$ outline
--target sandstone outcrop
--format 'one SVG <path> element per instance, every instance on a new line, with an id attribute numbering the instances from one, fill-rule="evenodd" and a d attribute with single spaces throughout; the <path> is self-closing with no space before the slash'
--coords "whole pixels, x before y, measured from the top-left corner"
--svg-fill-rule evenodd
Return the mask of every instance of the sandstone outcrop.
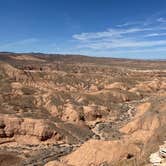
<path id="1" fill-rule="evenodd" d="M 57 134 L 55 130 L 54 129 L 54 124 L 51 123 L 43 120 L 32 119 L 26 118 L 20 118 L 8 115 L 2 115 L 1 113 L 0 122 L 0 128 L 1 133 L 0 137 L 2 138 L 7 137 L 14 137 L 19 135 L 21 136 L 25 136 L 36 137 L 39 141 L 43 141 L 48 139 L 56 135 Z"/>

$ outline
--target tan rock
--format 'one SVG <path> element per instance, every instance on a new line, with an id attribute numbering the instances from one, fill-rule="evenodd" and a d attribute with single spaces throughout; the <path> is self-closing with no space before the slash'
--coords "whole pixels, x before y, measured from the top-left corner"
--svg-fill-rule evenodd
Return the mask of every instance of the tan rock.
<path id="1" fill-rule="evenodd" d="M 27 60 L 32 61 L 45 62 L 45 60 L 40 58 L 35 57 L 28 55 L 21 55 L 19 56 L 11 56 L 12 59 L 21 60 L 26 60 L 29 61 Z"/>
<path id="2" fill-rule="evenodd" d="M 120 82 L 116 82 L 114 83 L 105 85 L 105 88 L 108 89 L 115 89 L 113 88 L 117 89 L 115 88 L 123 90 L 127 90 L 128 88 L 124 83 Z"/>
<path id="3" fill-rule="evenodd" d="M 67 162 L 67 164 L 70 164 L 76 166 L 89 166 L 90 164 L 94 164 L 98 165 L 106 161 L 107 162 L 109 163 L 117 161 L 120 159 L 125 159 L 129 153 L 134 155 L 134 156 L 138 154 L 140 151 L 140 150 L 136 145 L 121 141 L 108 141 L 94 140 L 90 140 L 85 143 L 79 148 L 74 152 L 63 158 L 63 161 Z"/>
<path id="4" fill-rule="evenodd" d="M 139 116 L 141 116 L 150 109 L 151 105 L 151 103 L 147 102 L 142 104 L 141 104 L 136 107 L 137 111 L 136 114 L 137 118 Z"/>
<path id="5" fill-rule="evenodd" d="M 57 161 L 50 161 L 52 162 L 48 162 L 48 163 L 44 165 L 47 166 L 70 166 L 72 165 L 68 165 L 68 164 Z"/>
<path id="6" fill-rule="evenodd" d="M 19 140 L 18 138 L 19 134 L 21 136 L 25 136 L 32 137 L 34 141 L 35 140 L 39 139 L 38 140 L 37 142 L 46 140 L 52 137 L 56 132 L 53 124 L 44 120 L 33 119 L 27 118 L 20 118 L 12 116 L 3 115 L 2 117 L 2 114 L 0 118 L 1 126 L 6 126 L 2 129 L 1 130 L 1 137 L 4 137 L 4 135 L 7 137 L 12 137 L 17 136 L 17 140 Z M 30 140 L 29 141 L 30 143 Z"/>
<path id="7" fill-rule="evenodd" d="M 73 105 L 69 104 L 67 104 L 66 103 L 65 108 L 62 114 L 62 120 L 64 121 L 75 122 L 79 122 L 80 120 L 80 118 L 79 109 Z"/>

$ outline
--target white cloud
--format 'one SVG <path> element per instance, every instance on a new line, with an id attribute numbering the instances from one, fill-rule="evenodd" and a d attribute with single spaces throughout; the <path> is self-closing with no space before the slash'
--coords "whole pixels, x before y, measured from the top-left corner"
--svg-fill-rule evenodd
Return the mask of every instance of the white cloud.
<path id="1" fill-rule="evenodd" d="M 152 34 L 147 34 L 146 37 L 152 37 L 161 36 L 165 36 L 166 34 L 166 33 L 150 33 Z"/>
<path id="2" fill-rule="evenodd" d="M 166 18 L 163 18 L 161 17 L 156 20 L 161 23 L 166 23 Z"/>
<path id="3" fill-rule="evenodd" d="M 73 35 L 73 37 L 77 42 L 77 48 L 80 49 L 103 52 L 103 51 L 110 52 L 114 51 L 114 53 L 118 51 L 122 52 L 138 52 L 140 49 L 140 52 L 150 52 L 150 50 L 159 51 L 162 47 L 162 51 L 166 50 L 166 39 L 162 38 L 162 37 L 166 35 L 166 28 L 163 23 L 157 24 L 155 24 L 152 22 L 145 25 L 144 23 L 140 22 L 141 23 L 136 25 L 138 26 L 132 26 L 128 27 L 129 23 L 127 23 L 120 25 L 116 28 L 111 28 L 104 31 L 99 32 L 95 32 L 83 33 Z M 160 18 L 159 22 L 160 21 L 164 21 Z M 155 38 L 150 38 L 148 37 L 157 37 Z M 119 28 L 119 27 L 123 27 L 124 28 Z M 132 25 L 131 22 L 130 25 Z M 146 20 L 145 23 L 147 22 Z M 137 24 L 132 24 L 135 25 Z"/>
<path id="4" fill-rule="evenodd" d="M 126 23 L 116 25 L 116 27 L 122 28 L 125 27 L 137 25 L 144 23 L 141 21 L 135 21 L 133 22 L 124 22 Z"/>
<path id="5" fill-rule="evenodd" d="M 124 48 L 141 48 L 148 47 L 161 46 L 165 46 L 166 44 L 166 40 L 152 41 L 140 41 L 128 40 L 121 39 L 117 40 L 113 40 L 109 42 L 102 42 L 96 41 L 98 42 L 89 43 L 81 45 L 80 44 L 80 48 L 87 48 L 99 50 L 100 49 L 107 49 Z"/>
<path id="6" fill-rule="evenodd" d="M 127 22 L 122 24 L 116 25 L 118 27 L 125 27 L 131 25 L 131 24 Z"/>
<path id="7" fill-rule="evenodd" d="M 107 38 L 113 37 L 116 38 L 121 37 L 121 35 L 135 33 L 140 32 L 153 30 L 150 28 L 129 28 L 127 29 L 109 29 L 106 31 L 101 32 L 97 32 L 93 33 L 94 32 L 89 33 L 85 33 L 77 34 L 73 35 L 73 38 L 78 40 L 83 41 L 94 39 Z"/>

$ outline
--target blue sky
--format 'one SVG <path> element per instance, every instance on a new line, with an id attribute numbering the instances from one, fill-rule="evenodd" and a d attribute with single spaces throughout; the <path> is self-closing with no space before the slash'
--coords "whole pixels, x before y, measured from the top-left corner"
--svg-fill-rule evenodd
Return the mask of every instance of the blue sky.
<path id="1" fill-rule="evenodd" d="M 166 0 L 0 0 L 0 51 L 27 52 L 61 53 L 68 54 L 80 54 L 96 56 L 119 57 L 127 58 L 166 59 Z"/>

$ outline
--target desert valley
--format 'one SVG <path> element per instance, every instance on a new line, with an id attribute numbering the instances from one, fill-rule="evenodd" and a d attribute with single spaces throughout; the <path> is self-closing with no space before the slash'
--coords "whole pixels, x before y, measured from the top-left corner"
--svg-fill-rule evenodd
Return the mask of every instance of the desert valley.
<path id="1" fill-rule="evenodd" d="M 101 58 L 76 55 L 63 55 L 33 54 L 21 54 L 2 52 L 0 55 L 0 165 L 3 166 L 94 166 L 141 166 L 166 165 L 166 70 L 166 61 L 118 59 L 114 58 Z"/>

